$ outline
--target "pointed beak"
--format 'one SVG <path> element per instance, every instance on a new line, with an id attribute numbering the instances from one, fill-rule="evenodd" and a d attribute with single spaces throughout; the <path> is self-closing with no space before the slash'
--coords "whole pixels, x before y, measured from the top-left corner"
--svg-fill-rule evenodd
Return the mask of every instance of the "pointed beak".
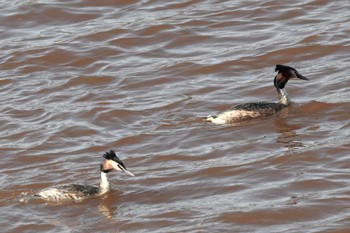
<path id="1" fill-rule="evenodd" d="M 117 171 L 122 171 L 129 175 L 134 177 L 135 175 L 131 172 L 129 171 L 121 165 L 115 162 L 113 162 L 112 165 L 113 169 Z"/>
<path id="2" fill-rule="evenodd" d="M 119 165 L 118 167 L 124 172 L 129 175 L 134 177 L 135 175 L 131 172 L 126 169 L 122 166 Z"/>
<path id="3" fill-rule="evenodd" d="M 125 173 L 133 177 L 136 176 L 134 174 L 127 170 L 123 170 Z"/>
<path id="4" fill-rule="evenodd" d="M 296 76 L 300 79 L 309 81 L 309 79 L 303 76 L 297 72 L 296 71 Z"/>

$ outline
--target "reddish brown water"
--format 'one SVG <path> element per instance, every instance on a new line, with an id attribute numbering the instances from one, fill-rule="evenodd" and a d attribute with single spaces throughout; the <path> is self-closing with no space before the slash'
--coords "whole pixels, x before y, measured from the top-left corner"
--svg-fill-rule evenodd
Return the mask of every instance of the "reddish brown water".
<path id="1" fill-rule="evenodd" d="M 0 90 L 1 105 L 0 116 L 0 186 L 0 232 L 302 232 L 349 232 L 350 226 L 350 80 L 349 76 L 350 58 L 350 13 L 348 1 L 307 0 L 303 1 L 200 1 L 196 0 L 168 1 L 99 1 L 91 0 L 47 1 L 43 0 L 13 1 L 0 0 L 0 7 Z M 275 101 L 277 93 L 273 87 L 274 64 L 286 64 L 294 67 L 311 81 L 291 80 L 286 87 L 294 104 L 275 116 L 240 124 L 219 126 L 203 122 L 199 118 L 227 109 L 236 104 L 260 100 Z M 20 203 L 22 196 L 56 184 L 65 183 L 99 184 L 99 165 L 103 152 L 114 148 L 135 177 L 130 177 L 122 173 L 109 174 L 113 190 L 103 197 L 90 199 L 80 203 L 55 205 L 32 199 Z"/>

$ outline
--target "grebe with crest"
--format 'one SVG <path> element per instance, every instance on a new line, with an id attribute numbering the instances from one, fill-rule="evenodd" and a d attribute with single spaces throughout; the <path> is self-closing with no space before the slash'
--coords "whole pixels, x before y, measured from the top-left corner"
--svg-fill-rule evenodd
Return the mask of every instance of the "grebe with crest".
<path id="1" fill-rule="evenodd" d="M 105 153 L 103 156 L 105 160 L 103 162 L 100 166 L 100 171 L 101 179 L 99 187 L 90 185 L 70 184 L 64 185 L 60 185 L 45 189 L 34 195 L 35 196 L 47 201 L 59 202 L 66 201 L 80 201 L 89 197 L 94 196 L 99 196 L 107 193 L 110 189 L 109 181 L 106 174 L 113 170 L 126 172 L 129 176 L 134 176 L 134 174 L 127 170 L 127 169 L 123 162 L 118 158 L 113 150 L 110 151 Z"/>
<path id="2" fill-rule="evenodd" d="M 274 86 L 276 87 L 278 95 L 278 103 L 261 102 L 241 104 L 236 106 L 231 109 L 218 114 L 219 115 L 205 117 L 205 120 L 217 124 L 227 124 L 261 117 L 266 116 L 272 115 L 277 112 L 291 104 L 291 102 L 286 90 L 285 86 L 290 78 L 298 78 L 304 80 L 310 80 L 303 76 L 295 69 L 289 66 L 281 65 L 276 65 L 275 72 L 279 71 L 274 79 Z"/>

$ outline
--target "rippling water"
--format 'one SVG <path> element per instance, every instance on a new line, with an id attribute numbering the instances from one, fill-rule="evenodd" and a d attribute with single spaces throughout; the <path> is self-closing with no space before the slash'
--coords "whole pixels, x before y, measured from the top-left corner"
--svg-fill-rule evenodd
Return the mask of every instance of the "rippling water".
<path id="1" fill-rule="evenodd" d="M 350 142 L 350 79 L 348 74 L 349 60 L 350 6 L 348 1 L 307 0 L 303 1 L 188 1 L 101 1 L 87 0 L 63 1 L 45 0 L 9 1 L 0 0 L 0 96 L 1 100 L 0 113 L 0 171 L 0 207 L 2 232 L 348 232 L 350 228 Z M 240 124 L 219 126 L 200 121 L 201 117 L 227 109 L 236 104 L 259 100 L 276 101 L 276 92 L 273 87 L 274 64 L 286 64 L 294 67 L 311 81 L 291 80 L 287 87 L 294 104 L 275 116 Z M 103 152 L 114 148 L 126 165 L 137 177 L 132 177 L 119 173 L 110 174 L 113 190 L 103 197 L 90 199 L 80 203 L 54 205 L 34 199 L 22 204 L 20 196 L 29 195 L 54 184 L 75 182 L 85 184 L 99 182 L 99 165 Z"/>

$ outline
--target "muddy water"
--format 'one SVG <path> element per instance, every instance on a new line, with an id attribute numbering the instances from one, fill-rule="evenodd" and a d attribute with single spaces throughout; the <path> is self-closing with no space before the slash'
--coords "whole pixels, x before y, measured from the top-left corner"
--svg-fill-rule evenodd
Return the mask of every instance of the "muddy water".
<path id="1" fill-rule="evenodd" d="M 349 36 L 350 32 L 349 1 L 336 2 L 316 0 L 294 1 L 156 1 L 96 1 L 90 0 L 60 1 L 30 0 L 24 1 L 0 1 L 0 97 L 1 101 L 0 112 L 0 194 L 1 232 L 349 232 L 350 226 L 350 120 Z M 276 92 L 272 85 L 275 64 L 286 64 L 294 67 L 311 81 L 292 80 L 287 84 L 288 93 L 295 103 L 275 116 L 239 124 L 219 126 L 200 121 L 201 117 L 227 109 L 236 104 L 257 100 L 276 101 Z M 99 184 L 99 165 L 103 152 L 113 148 L 136 177 L 130 177 L 119 172 L 109 175 L 113 190 L 102 197 L 89 199 L 81 203 L 50 204 L 34 199 L 21 203 L 22 198 L 54 184 L 66 183 Z"/>

